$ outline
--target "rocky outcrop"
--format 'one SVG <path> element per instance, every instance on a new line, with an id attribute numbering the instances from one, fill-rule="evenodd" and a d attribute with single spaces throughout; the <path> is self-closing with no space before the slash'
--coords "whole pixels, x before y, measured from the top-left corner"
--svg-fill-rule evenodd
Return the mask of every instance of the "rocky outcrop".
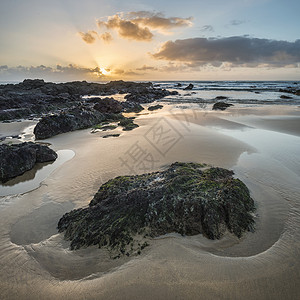
<path id="1" fill-rule="evenodd" d="M 154 101 L 165 97 L 171 95 L 177 95 L 178 93 L 177 91 L 173 91 L 171 92 L 167 90 L 163 89 L 159 89 L 149 88 L 147 89 L 143 89 L 139 91 L 136 91 L 125 96 L 125 98 L 128 101 L 140 103 L 149 103 L 154 102 Z"/>
<path id="2" fill-rule="evenodd" d="M 192 90 L 194 87 L 194 85 L 190 83 L 188 86 L 183 89 L 184 90 Z"/>
<path id="3" fill-rule="evenodd" d="M 95 101 L 96 103 L 93 108 L 98 111 L 102 113 L 119 113 L 121 112 L 123 108 L 119 101 L 115 100 L 114 98 L 110 98 L 106 97 L 107 98 L 97 98 L 97 101 Z"/>
<path id="4" fill-rule="evenodd" d="M 58 227 L 59 232 L 63 232 L 66 239 L 71 241 L 70 248 L 75 249 L 95 245 L 115 250 L 122 254 L 131 255 L 142 249 L 135 247 L 137 235 L 147 238 L 175 232 L 185 235 L 191 235 L 202 234 L 210 239 L 220 239 L 227 230 L 240 238 L 245 231 L 252 231 L 254 227 L 254 219 L 252 214 L 255 209 L 254 201 L 250 196 L 249 191 L 243 182 L 234 178 L 232 171 L 220 168 L 210 167 L 204 164 L 186 163 L 174 163 L 164 171 L 132 176 L 119 176 L 102 185 L 87 208 L 79 208 L 67 213 L 59 220 Z"/>
<path id="5" fill-rule="evenodd" d="M 212 109 L 215 110 L 225 110 L 229 107 L 234 105 L 233 104 L 222 102 L 218 102 L 214 104 Z"/>
<path id="6" fill-rule="evenodd" d="M 0 85 L 0 121 L 21 118 L 26 118 L 30 116 L 40 116 L 49 112 L 56 113 L 63 109 L 79 106 L 83 103 L 88 102 L 88 99 L 83 98 L 80 96 L 89 95 L 97 95 L 102 96 L 111 95 L 119 93 L 139 93 L 144 90 L 153 89 L 152 83 L 141 83 L 118 81 L 113 81 L 106 84 L 90 83 L 83 81 L 79 82 L 79 81 L 63 83 L 57 83 L 45 82 L 41 79 L 27 79 L 18 84 L 12 84 Z"/>
<path id="7" fill-rule="evenodd" d="M 27 171 L 33 168 L 36 163 L 53 161 L 57 159 L 57 154 L 53 150 L 46 146 L 37 144 L 31 142 L 11 145 L 4 144 L 0 145 L 0 181 L 4 182 L 12 178 L 22 174 Z"/>
<path id="8" fill-rule="evenodd" d="M 88 128 L 101 122 L 106 118 L 105 115 L 93 109 L 86 107 L 79 107 L 63 112 L 59 114 L 46 116 L 41 119 L 37 124 L 34 129 L 35 139 L 45 139 L 56 135 L 62 133 L 64 133 L 80 129 Z"/>

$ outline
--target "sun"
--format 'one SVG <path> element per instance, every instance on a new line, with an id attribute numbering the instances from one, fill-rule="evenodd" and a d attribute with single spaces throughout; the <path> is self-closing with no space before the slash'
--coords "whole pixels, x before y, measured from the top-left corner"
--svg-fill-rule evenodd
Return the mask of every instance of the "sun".
<path id="1" fill-rule="evenodd" d="M 110 74 L 110 70 L 108 68 L 108 70 L 102 67 L 100 67 L 100 71 L 103 75 L 107 75 Z"/>

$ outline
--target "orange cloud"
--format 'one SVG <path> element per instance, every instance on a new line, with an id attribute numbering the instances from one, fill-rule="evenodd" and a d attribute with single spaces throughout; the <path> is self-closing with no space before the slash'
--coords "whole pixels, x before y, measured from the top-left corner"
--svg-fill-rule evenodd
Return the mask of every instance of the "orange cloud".
<path id="1" fill-rule="evenodd" d="M 79 32 L 79 34 L 85 43 L 86 42 L 87 44 L 91 44 L 95 42 L 97 37 L 98 37 L 98 33 L 96 31 L 90 30 L 86 33 L 82 32 Z"/>

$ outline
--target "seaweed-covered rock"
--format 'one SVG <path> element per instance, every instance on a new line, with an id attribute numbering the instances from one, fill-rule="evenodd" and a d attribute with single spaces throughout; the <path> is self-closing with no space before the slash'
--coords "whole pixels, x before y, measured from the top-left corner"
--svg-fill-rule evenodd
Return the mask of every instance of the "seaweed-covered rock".
<path id="1" fill-rule="evenodd" d="M 233 104 L 222 102 L 218 102 L 214 104 L 212 109 L 215 110 L 224 110 L 231 106 L 233 106 Z"/>
<path id="2" fill-rule="evenodd" d="M 122 120 L 118 123 L 118 125 L 123 127 L 123 131 L 129 131 L 134 129 L 140 126 L 136 124 L 133 121 L 133 119 L 127 118 L 126 118 Z"/>
<path id="3" fill-rule="evenodd" d="M 33 168 L 36 163 L 43 162 L 47 162 L 56 160 L 57 156 L 56 152 L 46 146 L 37 144 L 31 142 L 11 145 L 4 144 L 0 145 L 0 181 L 4 182 L 12 178 L 22 174 L 27 171 Z"/>
<path id="4" fill-rule="evenodd" d="M 164 171 L 132 176 L 119 176 L 102 185 L 87 208 L 73 210 L 62 217 L 58 224 L 58 230 L 65 233 L 65 238 L 71 241 L 70 248 L 75 249 L 92 245 L 106 246 L 110 249 L 116 249 L 122 253 L 131 254 L 136 234 L 153 237 L 168 233 L 175 232 L 185 235 L 203 234 L 210 239 L 220 239 L 226 230 L 241 238 L 243 231 L 253 230 L 254 222 L 252 213 L 255 208 L 253 200 L 250 196 L 249 191 L 243 182 L 238 179 L 233 178 L 233 172 L 222 168 L 210 167 L 204 164 L 188 163 L 174 163 Z"/>
<path id="5" fill-rule="evenodd" d="M 101 113 L 95 110 L 86 108 L 75 108 L 59 114 L 46 116 L 41 119 L 34 128 L 34 132 L 36 139 L 45 139 L 56 135 L 62 133 L 70 132 L 75 130 L 87 128 L 99 123 L 105 119 L 105 116 Z"/>

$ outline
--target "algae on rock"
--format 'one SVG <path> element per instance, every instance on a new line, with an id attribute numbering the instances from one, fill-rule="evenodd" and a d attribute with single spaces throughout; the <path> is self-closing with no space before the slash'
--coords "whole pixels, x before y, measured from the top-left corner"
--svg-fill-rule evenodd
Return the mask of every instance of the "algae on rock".
<path id="1" fill-rule="evenodd" d="M 233 172 L 222 168 L 211 167 L 204 164 L 190 163 L 177 163 L 172 164 L 164 171 L 132 176 L 120 176 L 110 180 L 101 186 L 87 208 L 73 210 L 62 217 L 58 224 L 58 230 L 65 233 L 65 238 L 71 241 L 70 248 L 75 249 L 92 245 L 104 246 L 116 250 L 121 254 L 131 255 L 142 249 L 134 248 L 135 236 L 140 235 L 147 237 L 154 237 L 168 233 L 175 232 L 185 235 L 191 235 L 202 234 L 210 239 L 220 239 L 226 230 L 240 238 L 244 231 L 252 231 L 254 227 L 254 221 L 252 213 L 255 209 L 254 201 L 250 196 L 249 191 L 243 182 L 238 179 L 233 178 Z"/>

